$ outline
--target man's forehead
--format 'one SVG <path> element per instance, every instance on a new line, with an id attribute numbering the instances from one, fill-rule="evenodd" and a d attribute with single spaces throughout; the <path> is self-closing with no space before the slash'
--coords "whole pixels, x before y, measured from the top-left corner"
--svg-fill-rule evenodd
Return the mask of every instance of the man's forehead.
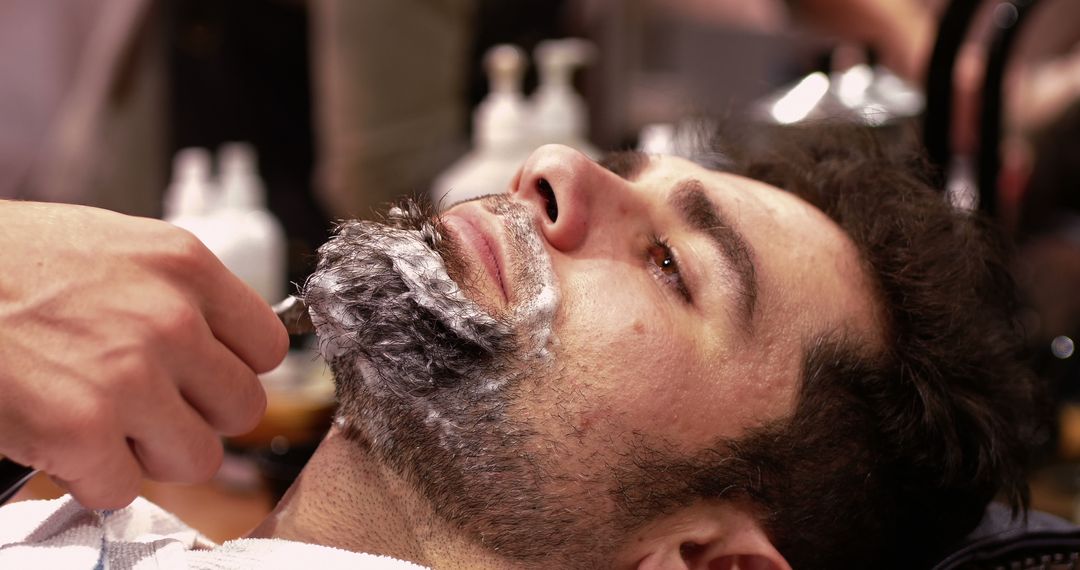
<path id="1" fill-rule="evenodd" d="M 763 213 L 777 222 L 790 222 L 798 226 L 808 227 L 819 224 L 830 228 L 830 232 L 846 240 L 846 233 L 821 210 L 793 193 L 758 180 L 720 169 L 711 168 L 689 159 L 673 155 L 649 154 L 638 151 L 620 151 L 609 155 L 600 160 L 599 164 L 628 181 L 658 184 L 656 190 L 666 193 L 677 188 L 680 182 L 694 179 L 702 181 L 704 190 L 712 197 L 722 195 L 729 200 L 740 202 L 748 201 L 755 207 L 743 214 Z"/>
<path id="2" fill-rule="evenodd" d="M 651 154 L 636 150 L 615 151 L 606 155 L 598 161 L 601 166 L 629 181 L 633 181 L 639 178 L 644 172 L 661 168 L 665 165 L 679 165 L 696 169 L 705 172 L 727 172 L 727 168 L 722 167 L 728 163 L 714 160 L 705 163 L 698 160 L 671 154 Z"/>
<path id="3" fill-rule="evenodd" d="M 729 172 L 707 168 L 683 157 L 632 152 L 623 153 L 602 164 L 627 179 L 666 193 L 688 178 L 700 180 L 705 191 L 746 235 L 748 242 L 760 253 L 758 266 L 766 281 L 772 283 L 773 308 L 785 313 L 810 311 L 807 316 L 815 315 L 813 329 L 841 328 L 864 332 L 867 338 L 881 337 L 883 323 L 875 294 L 876 289 L 855 243 L 839 225 L 820 209 L 795 194 L 764 182 Z M 795 315 L 777 315 L 785 320 Z"/>
<path id="4" fill-rule="evenodd" d="M 759 181 L 733 174 L 725 170 L 712 168 L 681 156 L 660 154 L 650 154 L 639 151 L 619 151 L 608 154 L 597 163 L 629 182 L 654 182 L 662 186 L 657 189 L 664 192 L 674 189 L 677 182 L 688 179 L 698 179 L 706 182 L 704 189 L 711 194 L 720 191 L 736 191 L 739 195 L 751 191 L 772 191 L 786 193 L 779 189 Z"/>

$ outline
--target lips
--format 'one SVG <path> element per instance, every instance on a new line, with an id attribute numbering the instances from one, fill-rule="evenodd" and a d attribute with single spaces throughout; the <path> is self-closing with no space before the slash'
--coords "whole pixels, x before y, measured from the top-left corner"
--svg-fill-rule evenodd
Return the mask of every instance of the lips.
<path id="1" fill-rule="evenodd" d="M 470 208 L 458 207 L 457 211 L 449 212 L 443 216 L 443 223 L 460 245 L 467 257 L 479 266 L 487 276 L 493 290 L 501 296 L 503 303 L 508 302 L 509 297 L 503 271 L 504 264 L 500 241 L 496 238 L 497 234 L 488 217 L 481 212 Z"/>

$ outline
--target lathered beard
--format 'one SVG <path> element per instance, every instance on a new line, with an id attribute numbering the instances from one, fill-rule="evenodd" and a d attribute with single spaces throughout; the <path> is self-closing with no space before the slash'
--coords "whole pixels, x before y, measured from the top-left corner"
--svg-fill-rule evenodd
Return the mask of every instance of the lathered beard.
<path id="1" fill-rule="evenodd" d="M 498 195 L 484 199 L 484 207 L 504 222 L 507 257 L 511 258 L 506 276 L 519 301 L 502 315 L 487 314 L 450 275 L 461 279 L 464 266 L 451 241 L 441 233 L 438 223 L 411 202 L 392 209 L 386 224 L 354 220 L 340 225 L 331 239 L 319 249 L 318 267 L 304 287 L 304 296 L 317 329 L 321 349 L 335 374 L 339 426 L 351 437 L 364 442 L 380 459 L 416 485 L 439 515 L 492 545 L 495 540 L 504 552 L 533 549 L 528 523 L 513 515 L 524 510 L 537 521 L 559 514 L 560 506 L 535 485 L 537 462 L 521 451 L 533 433 L 526 422 L 510 417 L 507 410 L 517 397 L 524 378 L 549 375 L 553 368 L 551 328 L 558 300 L 550 261 L 527 208 Z"/>

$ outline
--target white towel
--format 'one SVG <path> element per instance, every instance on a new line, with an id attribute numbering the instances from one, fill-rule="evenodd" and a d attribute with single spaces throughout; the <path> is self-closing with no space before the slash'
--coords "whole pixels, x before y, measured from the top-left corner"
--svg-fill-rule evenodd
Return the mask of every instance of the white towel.
<path id="1" fill-rule="evenodd" d="M 325 570 L 340 568 L 367 570 L 422 570 L 421 566 L 388 557 L 354 552 L 323 546 L 276 539 L 240 539 L 217 545 L 167 512 L 142 498 L 117 511 L 89 511 L 69 497 L 54 500 L 18 502 L 0 509 L 0 569 L 40 569 L 63 568 L 92 570 L 197 569 L 211 570 L 245 568 L 274 569 L 316 567 Z"/>

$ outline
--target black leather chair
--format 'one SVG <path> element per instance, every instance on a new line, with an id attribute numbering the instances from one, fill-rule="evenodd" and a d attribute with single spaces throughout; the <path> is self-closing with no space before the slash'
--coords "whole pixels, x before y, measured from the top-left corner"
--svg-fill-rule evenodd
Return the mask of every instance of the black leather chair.
<path id="1" fill-rule="evenodd" d="M 1055 516 L 1036 511 L 1028 512 L 1026 517 L 1012 518 L 1010 510 L 1005 506 L 994 503 L 989 506 L 982 522 L 951 554 L 934 566 L 932 570 L 1080 570 L 1080 527 Z"/>

